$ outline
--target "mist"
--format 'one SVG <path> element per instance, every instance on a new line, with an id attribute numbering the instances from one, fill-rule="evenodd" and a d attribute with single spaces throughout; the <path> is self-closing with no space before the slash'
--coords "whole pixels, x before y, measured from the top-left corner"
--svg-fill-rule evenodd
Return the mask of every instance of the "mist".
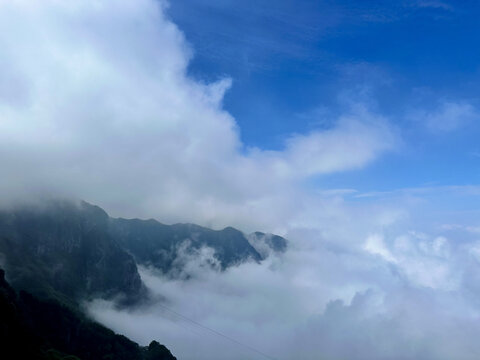
<path id="1" fill-rule="evenodd" d="M 248 262 L 222 272 L 205 265 L 212 252 L 204 251 L 203 256 L 184 259 L 188 264 L 185 271 L 193 276 L 188 280 L 174 280 L 149 268 L 140 268 L 141 275 L 148 288 L 159 297 L 152 304 L 130 310 L 116 310 L 113 303 L 98 300 L 88 304 L 89 313 L 96 319 L 143 344 L 148 344 L 152 338 L 160 339 L 181 359 L 259 359 L 264 358 L 287 359 L 297 358 L 308 359 L 476 359 L 480 353 L 480 347 L 476 338 L 479 328 L 478 289 L 472 289 L 472 279 L 478 278 L 478 241 L 456 246 L 444 238 L 432 238 L 425 234 L 403 234 L 387 240 L 380 237 L 362 239 L 335 246 L 323 239 L 299 232 L 288 237 L 294 245 L 283 255 L 270 257 L 260 265 Z"/>

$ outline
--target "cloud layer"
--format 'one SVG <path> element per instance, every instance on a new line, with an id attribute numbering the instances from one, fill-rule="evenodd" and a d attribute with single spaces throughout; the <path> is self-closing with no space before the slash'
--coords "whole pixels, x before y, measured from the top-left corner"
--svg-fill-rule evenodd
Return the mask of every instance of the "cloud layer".
<path id="1" fill-rule="evenodd" d="M 323 239 L 317 230 L 289 234 L 295 241 L 293 248 L 280 257 L 270 259 L 261 265 L 250 262 L 221 273 L 204 266 L 205 257 L 189 258 L 189 274 L 196 274 L 188 281 L 166 279 L 151 269 L 141 268 L 142 277 L 149 288 L 162 298 L 159 303 L 129 311 L 117 311 L 111 303 L 96 301 L 88 305 L 90 313 L 104 323 L 145 344 L 155 337 L 164 341 L 180 359 L 260 359 L 264 356 L 206 330 L 205 326 L 277 359 L 453 359 L 476 359 L 480 354 L 480 347 L 477 341 L 479 309 L 477 280 L 479 272 L 478 240 L 459 244 L 445 238 L 410 232 L 396 235 L 371 234 L 365 238 L 356 235 L 357 224 L 351 222 L 351 233 L 341 241 L 341 237 Z"/>

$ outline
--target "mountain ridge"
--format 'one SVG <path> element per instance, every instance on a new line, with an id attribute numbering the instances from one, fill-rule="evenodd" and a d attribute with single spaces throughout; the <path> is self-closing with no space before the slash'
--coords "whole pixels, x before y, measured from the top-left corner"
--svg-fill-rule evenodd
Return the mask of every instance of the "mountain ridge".
<path id="1" fill-rule="evenodd" d="M 152 266 L 166 276 L 175 277 L 181 276 L 184 281 L 195 274 L 183 274 L 187 259 L 195 259 L 204 248 L 211 249 L 207 264 L 217 271 L 225 271 L 230 267 L 249 261 L 260 263 L 272 252 L 283 253 L 287 247 L 287 241 L 279 236 L 259 232 L 247 235 L 230 226 L 220 230 L 214 230 L 191 223 L 167 225 L 153 219 L 148 220 L 112 218 L 101 208 L 83 201 L 54 200 L 31 206 L 18 206 L 14 208 L 0 210 L 0 266 L 6 270 L 7 280 L 3 279 L 4 271 L 0 270 L 3 302 L 9 312 L 10 305 L 25 307 L 32 318 L 38 319 L 38 326 L 28 325 L 26 333 L 22 330 L 27 340 L 39 345 L 38 335 L 44 331 L 53 333 L 59 353 L 50 354 L 45 344 L 41 347 L 43 359 L 64 358 L 70 354 L 82 354 L 85 359 L 93 358 L 82 347 L 88 339 L 78 338 L 81 349 L 68 347 L 61 333 L 35 311 L 50 311 L 57 315 L 61 325 L 67 329 L 72 324 L 95 324 L 91 320 L 87 320 L 80 304 L 84 301 L 99 298 L 115 301 L 116 306 L 133 306 L 149 300 L 149 291 L 141 279 L 137 265 Z M 119 338 L 107 329 L 97 324 L 88 326 L 87 336 L 98 336 L 116 344 L 118 351 L 133 354 L 130 359 L 175 359 L 166 348 L 155 342 L 145 349 L 123 337 Z"/>

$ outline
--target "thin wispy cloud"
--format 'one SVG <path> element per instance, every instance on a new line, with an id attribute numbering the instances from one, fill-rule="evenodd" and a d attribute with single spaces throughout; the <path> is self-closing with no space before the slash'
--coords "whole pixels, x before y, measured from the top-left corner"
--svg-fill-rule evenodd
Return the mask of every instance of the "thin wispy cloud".
<path id="1" fill-rule="evenodd" d="M 416 2 L 415 5 L 421 8 L 428 8 L 439 9 L 449 11 L 453 11 L 454 7 L 449 4 L 449 3 L 441 1 L 440 1 L 421 0 Z"/>
<path id="2" fill-rule="evenodd" d="M 480 119 L 480 115 L 477 109 L 473 105 L 466 103 L 444 102 L 438 108 L 430 112 L 419 114 L 419 118 L 423 118 L 428 129 L 434 132 L 448 132 L 456 130 L 467 125 L 471 122 Z"/>

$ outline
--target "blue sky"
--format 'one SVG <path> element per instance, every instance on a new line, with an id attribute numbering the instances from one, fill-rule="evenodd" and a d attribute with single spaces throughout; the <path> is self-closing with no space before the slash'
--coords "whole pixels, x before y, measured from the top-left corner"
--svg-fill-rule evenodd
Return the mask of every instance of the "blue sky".
<path id="1" fill-rule="evenodd" d="M 190 75 L 199 80 L 210 81 L 225 77 L 232 77 L 233 85 L 224 98 L 224 107 L 236 118 L 244 145 L 270 149 L 281 149 L 288 135 L 330 127 L 336 116 L 359 102 L 387 119 L 398 131 L 401 145 L 364 169 L 323 176 L 318 182 L 324 187 L 357 189 L 361 191 L 386 190 L 408 187 L 477 184 L 480 179 L 480 147 L 478 140 L 480 129 L 478 106 L 480 54 L 478 24 L 480 5 L 473 1 L 303 1 L 231 1 L 179 0 L 171 2 L 167 13 L 183 31 L 193 50 L 193 57 L 189 67 Z"/>

